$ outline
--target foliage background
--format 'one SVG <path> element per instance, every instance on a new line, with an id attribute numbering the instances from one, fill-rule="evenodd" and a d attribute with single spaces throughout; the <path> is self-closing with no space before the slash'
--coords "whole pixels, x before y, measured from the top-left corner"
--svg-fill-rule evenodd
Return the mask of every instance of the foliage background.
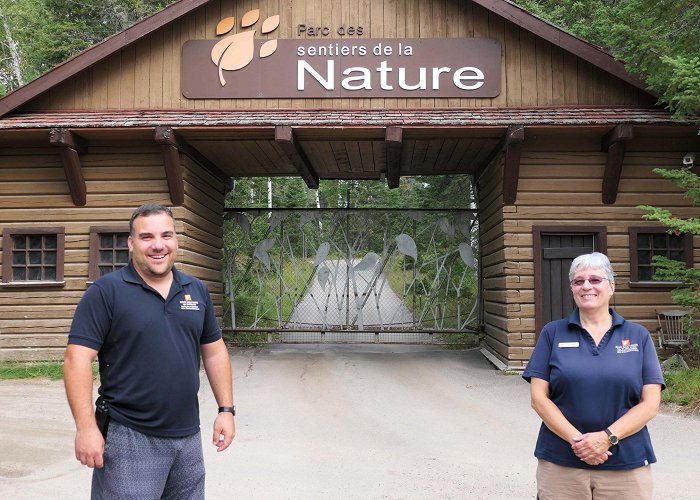
<path id="1" fill-rule="evenodd" d="M 610 51 L 615 57 L 625 62 L 628 71 L 638 74 L 644 79 L 650 90 L 659 96 L 659 103 L 667 107 L 678 115 L 697 116 L 700 109 L 700 3 L 695 0 L 578 0 L 572 1 L 546 0 L 515 0 L 517 4 L 552 23 Z"/>
<path id="2" fill-rule="evenodd" d="M 137 21 L 162 9 L 174 1 L 162 0 L 0 0 L 0 89 L 2 95 L 28 82 L 86 48 L 108 37 L 125 29 Z"/>

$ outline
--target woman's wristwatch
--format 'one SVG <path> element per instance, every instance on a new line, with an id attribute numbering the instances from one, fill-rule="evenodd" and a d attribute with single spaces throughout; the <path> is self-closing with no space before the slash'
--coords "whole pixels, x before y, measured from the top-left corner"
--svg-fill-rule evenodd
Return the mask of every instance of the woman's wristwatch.
<path id="1" fill-rule="evenodd" d="M 619 442 L 619 438 L 611 432 L 609 428 L 604 429 L 605 432 L 608 436 L 609 441 L 612 446 L 617 445 Z"/>

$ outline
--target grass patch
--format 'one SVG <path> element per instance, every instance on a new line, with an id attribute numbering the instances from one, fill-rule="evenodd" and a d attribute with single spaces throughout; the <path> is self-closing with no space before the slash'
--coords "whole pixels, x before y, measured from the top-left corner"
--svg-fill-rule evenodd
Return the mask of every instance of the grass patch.
<path id="1" fill-rule="evenodd" d="M 29 379 L 46 378 L 50 380 L 63 380 L 63 361 L 33 361 L 29 362 L 17 361 L 0 362 L 0 380 L 8 380 Z M 93 377 L 99 378 L 99 367 L 96 361 L 92 365 Z"/>
<path id="2" fill-rule="evenodd" d="M 0 362 L 0 379 L 4 380 L 19 379 L 47 378 L 51 380 L 61 380 L 63 377 L 63 362 L 56 361 L 54 362 L 49 361 L 45 362 Z"/>
<path id="3" fill-rule="evenodd" d="M 662 393 L 662 400 L 666 403 L 677 405 L 694 413 L 700 412 L 700 369 L 695 368 L 686 370 L 670 371 L 664 374 L 667 387 Z"/>

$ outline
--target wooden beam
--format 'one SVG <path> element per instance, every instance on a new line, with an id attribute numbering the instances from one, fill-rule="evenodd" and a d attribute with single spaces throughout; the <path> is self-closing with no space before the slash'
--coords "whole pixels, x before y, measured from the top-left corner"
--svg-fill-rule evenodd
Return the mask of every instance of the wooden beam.
<path id="1" fill-rule="evenodd" d="M 386 128 L 385 136 L 387 164 L 387 184 L 390 189 L 398 188 L 400 183 L 400 174 L 402 150 L 402 127 L 390 126 Z"/>
<path id="2" fill-rule="evenodd" d="M 519 180 L 519 170 L 522 146 L 525 136 L 525 130 L 523 125 L 512 125 L 508 127 L 505 139 L 505 155 L 503 181 L 503 198 L 504 204 L 515 204 L 517 197 L 518 186 Z"/>
<path id="3" fill-rule="evenodd" d="M 164 166 L 171 202 L 175 205 L 182 205 L 184 202 L 184 180 L 180 158 L 180 141 L 175 131 L 169 127 L 156 127 L 154 141 L 160 145 L 163 154 Z"/>
<path id="4" fill-rule="evenodd" d="M 232 187 L 232 179 L 221 171 L 217 165 L 212 162 L 184 139 L 178 132 L 170 127 L 155 127 L 155 134 L 156 142 L 162 145 L 173 146 L 203 168 L 219 179 L 224 187 L 223 192 L 230 191 Z"/>
<path id="5" fill-rule="evenodd" d="M 61 159 L 72 200 L 75 206 L 86 206 L 86 185 L 83 174 L 79 153 L 83 153 L 87 151 L 87 142 L 83 138 L 73 134 L 70 130 L 59 128 L 50 129 L 50 144 L 59 148 L 59 154 Z"/>
<path id="6" fill-rule="evenodd" d="M 75 150 L 80 154 L 85 154 L 88 149 L 88 144 L 86 140 L 67 129 L 61 128 L 54 128 L 50 130 L 50 143 L 55 146 L 64 146 Z"/>
<path id="7" fill-rule="evenodd" d="M 602 186 L 602 202 L 607 205 L 615 203 L 617 197 L 624 159 L 627 141 L 633 138 L 633 125 L 618 125 L 604 136 L 601 141 L 601 148 L 607 155 Z"/>
<path id="8" fill-rule="evenodd" d="M 275 126 L 275 140 L 285 154 L 291 162 L 310 189 L 318 189 L 319 185 L 319 177 L 313 168 L 305 153 L 295 140 L 292 127 L 288 126 Z"/>
<path id="9" fill-rule="evenodd" d="M 614 144 L 620 141 L 625 141 L 633 138 L 633 126 L 628 124 L 622 124 L 617 126 L 603 136 L 601 143 L 601 148 L 605 153 Z"/>

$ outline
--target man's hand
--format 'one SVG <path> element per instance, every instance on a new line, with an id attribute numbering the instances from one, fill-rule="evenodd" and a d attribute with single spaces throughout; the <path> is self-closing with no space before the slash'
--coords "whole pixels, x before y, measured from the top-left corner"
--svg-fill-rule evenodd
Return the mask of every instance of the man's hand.
<path id="1" fill-rule="evenodd" d="M 96 425 L 77 430 L 75 441 L 75 451 L 76 459 L 88 467 L 93 468 L 102 468 L 104 465 L 103 458 L 105 443 L 103 436 Z"/>
<path id="2" fill-rule="evenodd" d="M 234 438 L 236 433 L 234 417 L 232 413 L 228 412 L 222 412 L 217 415 L 214 424 L 212 443 L 217 447 L 217 451 L 220 452 L 226 450 L 230 445 Z"/>
<path id="3" fill-rule="evenodd" d="M 575 438 L 572 448 L 575 454 L 583 461 L 590 465 L 600 465 L 606 461 L 612 454 L 609 450 L 610 442 L 604 430 L 599 432 L 587 433 Z"/>

